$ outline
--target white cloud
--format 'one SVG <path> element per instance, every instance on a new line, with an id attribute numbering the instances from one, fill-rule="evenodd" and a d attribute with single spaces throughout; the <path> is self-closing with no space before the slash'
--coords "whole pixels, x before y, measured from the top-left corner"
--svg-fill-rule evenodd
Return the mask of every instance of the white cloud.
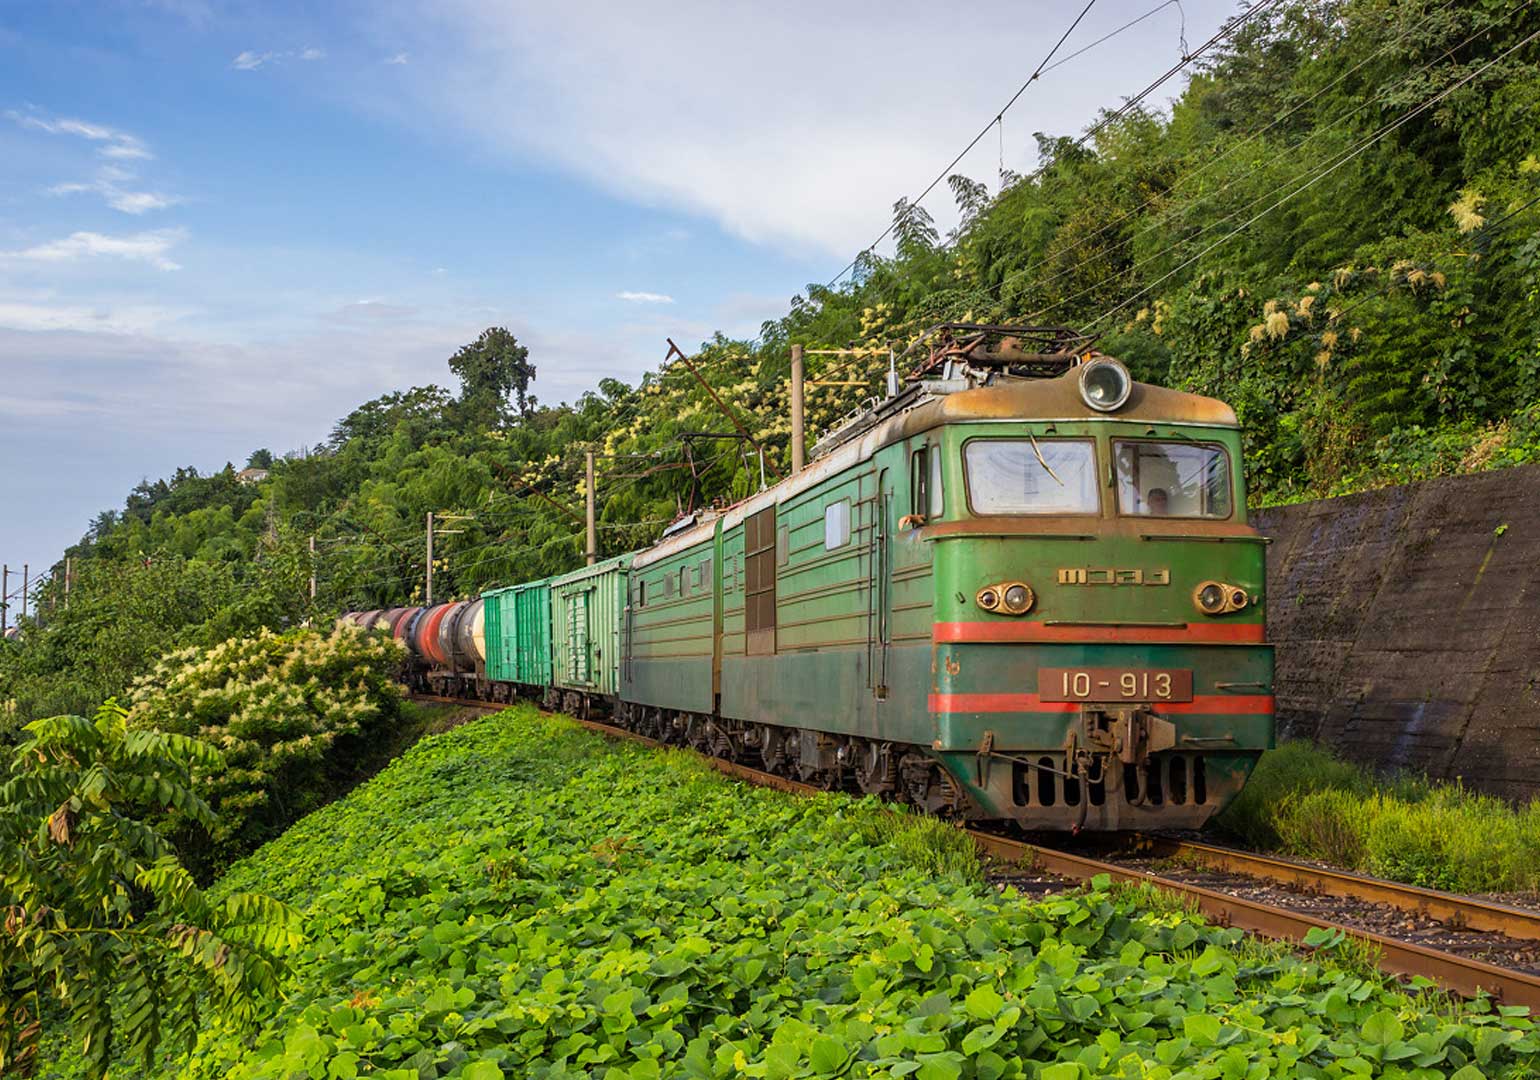
<path id="1" fill-rule="evenodd" d="M 956 31 L 955 11 L 918 0 L 787 1 L 777 5 L 724 5 L 708 0 L 647 0 L 619 8 L 609 0 L 572 0 L 563 4 L 490 4 L 477 0 L 447 0 L 433 9 L 440 35 L 417 7 L 398 0 L 379 26 L 381 36 L 414 27 L 418 94 L 473 136 L 523 163 L 532 156 L 551 161 L 626 199 L 704 214 L 740 237 L 843 261 L 886 226 L 894 200 L 917 192 L 998 110 L 1081 8 L 1064 0 L 988 0 L 969 9 L 969 20 L 990 27 L 989 55 L 1009 61 L 968 67 L 966 76 L 935 81 L 937 41 Z M 1177 59 L 1179 12 L 1173 7 L 1046 76 L 1026 92 L 1004 120 L 1005 166 L 1021 171 L 1037 162 L 1032 132 L 1076 133 Z M 1127 19 L 1119 4 L 1093 10 L 1065 44 L 1065 53 L 1097 39 Z M 1203 36 L 1231 12 L 1232 0 L 1186 0 L 1187 36 Z M 961 163 L 960 171 L 993 182 L 1002 154 L 992 134 Z M 944 183 L 925 204 L 944 226 L 956 219 Z M 688 54 L 683 68 L 656 58 Z"/>
<path id="2" fill-rule="evenodd" d="M 0 252 L 0 259 L 7 259 L 49 263 L 71 262 L 86 258 L 106 257 L 146 263 L 158 269 L 168 271 L 180 269 L 180 265 L 168 258 L 167 253 L 186 236 L 182 230 L 159 230 L 124 236 L 110 236 L 90 231 L 78 231 L 63 239 L 12 252 Z"/>
<path id="3" fill-rule="evenodd" d="M 622 291 L 616 294 L 617 298 L 628 302 L 650 304 L 674 304 L 674 297 L 664 294 L 642 291 Z"/>
<path id="4" fill-rule="evenodd" d="M 72 135 L 102 144 L 97 152 L 105 157 L 123 160 L 148 160 L 154 156 L 138 137 L 108 126 L 70 118 L 50 118 L 33 111 L 8 110 L 4 116 L 23 127 L 48 133 Z"/>
<path id="5" fill-rule="evenodd" d="M 407 65 L 410 61 L 409 53 L 403 51 L 395 53 L 384 62 L 389 65 Z"/>
<path id="6" fill-rule="evenodd" d="M 277 65 L 292 60 L 304 62 L 313 62 L 325 59 L 328 55 L 324 49 L 308 47 L 300 50 L 266 51 L 243 50 L 232 60 L 232 68 L 243 71 L 254 71 L 268 65 Z"/>
<path id="7" fill-rule="evenodd" d="M 153 210 L 165 209 L 181 201 L 178 197 L 152 192 L 113 192 L 108 195 L 109 205 L 125 213 L 136 215 Z"/>
<path id="8" fill-rule="evenodd" d="M 163 326 L 181 313 L 170 309 L 143 305 L 123 305 L 95 307 L 44 302 L 8 302 L 0 302 L 0 328 L 31 332 L 56 331 L 80 331 L 110 333 L 146 333 Z"/>
<path id="9" fill-rule="evenodd" d="M 51 195 L 60 196 L 83 193 L 96 193 L 101 195 L 108 205 L 121 212 L 137 216 L 150 211 L 164 209 L 182 202 L 181 197 L 158 192 L 128 190 L 120 185 L 137 178 L 133 173 L 116 166 L 108 165 L 98 171 L 97 179 L 91 182 L 64 182 L 52 185 L 46 191 Z"/>

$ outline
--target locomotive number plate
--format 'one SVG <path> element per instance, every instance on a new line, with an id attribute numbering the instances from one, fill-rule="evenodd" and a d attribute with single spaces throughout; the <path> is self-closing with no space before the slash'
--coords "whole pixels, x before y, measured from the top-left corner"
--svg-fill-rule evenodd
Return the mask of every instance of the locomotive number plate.
<path id="1" fill-rule="evenodd" d="M 1136 702 L 1190 702 L 1192 698 L 1192 671 L 1188 669 L 1135 669 L 1104 667 L 1085 668 L 1039 668 L 1038 695 L 1043 702 L 1082 702 L 1105 703 Z"/>

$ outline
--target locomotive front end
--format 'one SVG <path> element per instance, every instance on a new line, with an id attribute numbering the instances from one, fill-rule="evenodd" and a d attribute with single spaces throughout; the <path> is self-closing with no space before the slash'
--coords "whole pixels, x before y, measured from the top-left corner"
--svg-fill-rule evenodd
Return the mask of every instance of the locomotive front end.
<path id="1" fill-rule="evenodd" d="M 1100 357 L 1058 378 L 1023 387 L 974 389 L 950 400 L 939 442 L 947 468 L 948 514 L 924 530 L 934 546 L 935 607 L 929 706 L 935 735 L 932 748 L 980 816 L 1014 821 L 1028 829 L 1148 829 L 1199 827 L 1237 794 L 1261 752 L 1273 745 L 1272 650 L 1265 642 L 1265 541 L 1246 522 L 1239 428 L 1230 409 L 1217 401 L 1133 382 L 1118 362 Z"/>

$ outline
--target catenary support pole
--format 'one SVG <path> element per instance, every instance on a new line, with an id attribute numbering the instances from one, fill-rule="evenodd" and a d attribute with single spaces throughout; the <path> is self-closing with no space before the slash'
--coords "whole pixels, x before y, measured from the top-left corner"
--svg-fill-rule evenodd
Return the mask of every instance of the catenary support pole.
<path id="1" fill-rule="evenodd" d="M 23 570 L 23 584 L 21 598 L 21 618 L 26 619 L 28 612 L 28 592 L 30 587 L 29 564 L 24 563 Z"/>
<path id="2" fill-rule="evenodd" d="M 585 451 L 586 563 L 593 566 L 597 560 L 596 498 L 595 491 L 595 456 L 592 449 Z"/>
<path id="3" fill-rule="evenodd" d="M 433 582 L 433 536 L 434 514 L 430 510 L 426 517 L 426 571 L 425 594 L 424 600 L 425 606 L 431 606 L 433 602 L 432 592 Z"/>
<path id="4" fill-rule="evenodd" d="M 2 636 L 8 628 L 9 604 L 9 570 L 8 565 L 2 565 L 0 569 L 0 636 Z"/>
<path id="5" fill-rule="evenodd" d="M 65 562 L 65 575 L 63 595 L 65 610 L 69 605 L 69 599 L 72 581 L 72 558 L 66 555 Z"/>
<path id="6" fill-rule="evenodd" d="M 791 466 L 793 475 L 799 473 L 805 468 L 804 374 L 803 345 L 794 343 L 791 348 L 791 447 L 792 457 Z"/>

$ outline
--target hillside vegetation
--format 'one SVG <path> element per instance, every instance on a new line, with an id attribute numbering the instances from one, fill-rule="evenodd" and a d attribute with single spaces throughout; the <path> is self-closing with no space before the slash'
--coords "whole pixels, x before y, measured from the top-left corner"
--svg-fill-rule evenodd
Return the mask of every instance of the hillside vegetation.
<path id="1" fill-rule="evenodd" d="M 694 364 L 768 453 L 771 473 L 787 467 L 789 346 L 870 348 L 870 355 L 814 358 L 813 377 L 839 384 L 810 390 L 809 428 L 817 432 L 879 388 L 888 352 L 942 319 L 1064 324 L 1100 333 L 1099 348 L 1128 360 L 1140 377 L 1230 400 L 1246 425 L 1246 469 L 1254 501 L 1277 502 L 1540 458 L 1540 52 L 1536 6 L 1488 0 L 1298 0 L 1271 6 L 1211 55 L 1169 109 L 1132 109 L 1083 136 L 1039 135 L 1041 167 L 1030 176 L 951 181 L 963 222 L 942 238 L 923 209 L 897 205 L 892 256 L 865 255 L 836 287 L 811 285 L 751 341 L 705 341 Z M 240 484 L 232 467 L 206 477 L 191 469 L 136 487 L 121 510 L 103 513 L 72 552 L 77 573 L 66 612 L 56 573 L 39 600 L 47 626 L 29 628 L 25 648 L 0 651 L 0 701 L 12 720 L 92 708 L 173 647 L 212 646 L 232 635 L 292 625 L 330 610 L 407 602 L 422 595 L 426 512 L 459 514 L 436 548 L 436 595 L 449 596 L 573 567 L 581 558 L 582 446 L 600 450 L 600 546 L 609 553 L 645 545 L 682 510 L 748 494 L 760 481 L 754 454 L 732 440 L 681 442 L 680 431 L 734 429 L 683 364 L 666 365 L 633 386 L 607 378 L 573 404 L 543 405 L 532 392 L 540 359 L 496 328 L 449 359 L 459 391 L 423 386 L 384 395 L 353 410 L 311 451 L 274 460 L 260 484 Z"/>
<path id="2" fill-rule="evenodd" d="M 228 874 L 212 895 L 255 889 L 296 911 L 304 944 L 290 956 L 277 1010 L 249 1040 L 209 1025 L 191 1062 L 165 1073 L 237 1080 L 296 1077 L 463 1078 L 606 1076 L 610 1078 L 912 1076 L 922 1080 L 1124 1077 L 1526 1076 L 1539 1065 L 1540 1037 L 1523 1011 L 1410 997 L 1379 976 L 1300 956 L 1105 887 L 1033 902 L 979 881 L 969 838 L 932 819 L 909 819 L 841 795 L 800 798 L 727 780 L 691 756 L 617 745 L 525 705 L 421 742 L 379 777 L 299 824 Z"/>

